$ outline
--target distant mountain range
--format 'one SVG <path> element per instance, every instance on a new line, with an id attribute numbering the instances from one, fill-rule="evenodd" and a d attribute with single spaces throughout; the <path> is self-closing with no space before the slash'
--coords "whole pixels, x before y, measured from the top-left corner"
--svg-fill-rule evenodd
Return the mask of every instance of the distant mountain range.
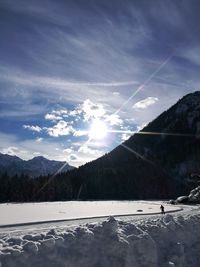
<path id="1" fill-rule="evenodd" d="M 49 160 L 41 156 L 35 157 L 33 159 L 29 160 L 22 160 L 22 159 L 18 157 L 0 153 L 0 174 L 6 173 L 11 176 L 24 174 L 28 175 L 31 177 L 36 177 L 42 175 L 54 174 L 55 173 L 59 170 L 61 171 L 59 172 L 65 172 L 73 169 L 74 167 L 71 166 L 65 162 L 56 161 L 52 160 Z"/>

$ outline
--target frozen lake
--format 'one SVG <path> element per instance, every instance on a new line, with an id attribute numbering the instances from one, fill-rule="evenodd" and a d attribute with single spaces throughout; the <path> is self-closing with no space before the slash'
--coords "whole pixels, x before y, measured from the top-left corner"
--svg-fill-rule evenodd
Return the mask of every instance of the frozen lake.
<path id="1" fill-rule="evenodd" d="M 113 216 L 122 215 L 130 215 L 151 214 L 160 213 L 160 206 L 161 202 L 153 201 L 155 202 L 141 201 L 70 201 L 68 202 L 50 202 L 30 203 L 26 203 L 14 204 L 12 203 L 0 204 L 0 226 L 7 225 L 43 222 L 44 222 L 87 218 L 99 217 L 113 215 Z M 170 205 L 164 204 L 166 212 L 172 211 L 179 210 L 179 207 Z"/>

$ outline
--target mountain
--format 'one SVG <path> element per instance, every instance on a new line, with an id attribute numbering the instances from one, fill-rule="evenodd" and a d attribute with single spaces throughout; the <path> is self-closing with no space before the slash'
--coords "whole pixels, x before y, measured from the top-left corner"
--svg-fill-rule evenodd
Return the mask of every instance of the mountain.
<path id="1" fill-rule="evenodd" d="M 200 91 L 185 96 L 174 105 L 151 122 L 139 132 L 107 154 L 76 169 L 63 173 L 58 174 L 54 179 L 49 179 L 49 176 L 44 176 L 37 179 L 29 179 L 23 175 L 18 177 L 8 177 L 5 175 L 0 176 L 0 202 L 11 201 L 51 201 L 81 199 L 162 199 L 176 198 L 183 195 L 182 202 L 191 190 L 199 185 L 200 163 Z M 0 154 L 0 170 L 6 170 L 12 173 L 17 170 L 18 173 L 23 171 L 36 176 L 47 173 L 47 169 L 51 166 L 53 172 L 57 171 L 65 162 L 60 163 L 39 157 L 33 159 L 26 162 L 16 157 Z M 192 191 L 197 199 L 199 198 L 196 192 Z"/>
<path id="2" fill-rule="evenodd" d="M 31 177 L 36 177 L 42 175 L 55 174 L 59 169 L 62 173 L 73 169 L 74 167 L 71 166 L 65 162 L 56 161 L 52 160 L 49 160 L 41 156 L 35 157 L 33 159 L 25 161 L 16 156 L 13 156 L 5 154 L 0 153 L 0 174 L 5 173 L 6 173 L 11 176 L 18 174 L 16 175 L 26 174 L 30 176 Z M 60 168 L 61 168 L 63 169 L 61 171 Z M 66 166 L 63 165 L 66 164 Z"/>
<path id="3" fill-rule="evenodd" d="M 109 153 L 96 160 L 78 168 L 78 169 L 66 174 L 66 178 L 72 179 L 76 181 L 76 188 L 74 192 L 74 197 L 79 196 L 80 198 L 101 199 L 139 199 L 170 198 L 178 195 L 187 193 L 192 187 L 190 180 L 191 173 L 200 173 L 200 91 L 185 96 L 169 109 L 164 112 L 139 132 L 135 134 L 122 144 Z"/>

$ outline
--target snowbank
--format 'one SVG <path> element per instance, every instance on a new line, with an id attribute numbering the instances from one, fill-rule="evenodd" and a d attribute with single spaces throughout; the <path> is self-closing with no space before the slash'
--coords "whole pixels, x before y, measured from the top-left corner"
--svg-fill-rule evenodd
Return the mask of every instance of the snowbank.
<path id="1" fill-rule="evenodd" d="M 151 267 L 166 267 L 172 266 L 181 267 L 186 266 L 199 267 L 200 257 L 199 251 L 200 247 L 200 216 L 197 212 L 195 215 L 187 215 L 174 217 L 168 214 L 163 216 L 149 218 L 136 223 L 118 220 L 112 217 L 100 223 L 92 223 L 77 227 L 73 229 L 66 228 L 65 230 L 51 229 L 47 233 L 32 234 L 17 236 L 4 235 L 0 240 L 0 267 L 27 267 L 32 266 L 37 267 L 41 266 L 56 267 Z"/>

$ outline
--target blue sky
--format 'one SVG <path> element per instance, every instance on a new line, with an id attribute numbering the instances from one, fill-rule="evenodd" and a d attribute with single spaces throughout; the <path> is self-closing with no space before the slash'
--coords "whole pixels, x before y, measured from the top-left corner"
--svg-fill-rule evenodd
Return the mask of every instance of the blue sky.
<path id="1" fill-rule="evenodd" d="M 196 0 L 84 0 L 47 0 L 43 1 L 31 0 L 0 0 L 0 7 L 0 111 L 0 152 L 19 156 L 24 159 L 29 159 L 35 156 L 42 155 L 50 159 L 65 160 L 74 166 L 78 166 L 94 159 L 109 151 L 116 146 L 168 108 L 184 95 L 197 90 L 200 80 L 199 70 L 200 64 L 200 2 Z M 97 133 L 102 133 L 102 138 L 95 139 Z M 108 133 L 104 135 L 104 126 Z"/>

